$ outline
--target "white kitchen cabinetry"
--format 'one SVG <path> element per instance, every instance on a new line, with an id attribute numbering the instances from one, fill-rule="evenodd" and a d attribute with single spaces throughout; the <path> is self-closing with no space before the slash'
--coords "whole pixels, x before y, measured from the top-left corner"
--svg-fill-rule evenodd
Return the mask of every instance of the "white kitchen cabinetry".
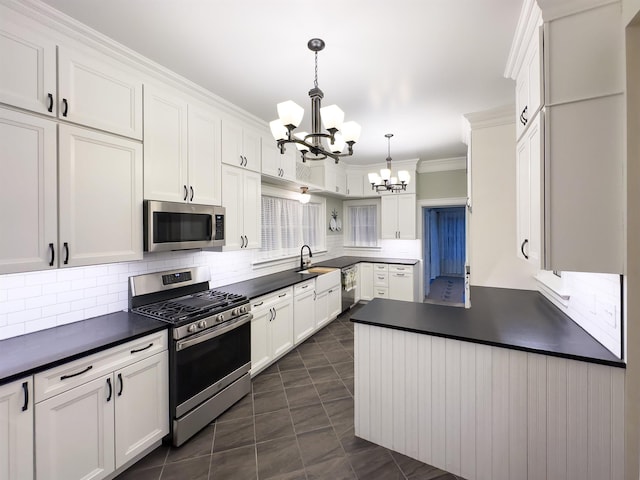
<path id="1" fill-rule="evenodd" d="M 262 144 L 262 174 L 265 175 L 295 182 L 296 180 L 296 150 L 293 146 L 289 146 L 282 155 L 275 142 L 264 141 Z"/>
<path id="2" fill-rule="evenodd" d="M 542 173 L 541 163 L 543 148 L 543 112 L 539 112 L 517 145 L 517 163 L 516 167 L 517 187 L 516 191 L 517 197 L 517 256 L 528 261 L 539 268 L 541 267 L 541 248 L 543 241 L 541 234 L 542 219 L 541 215 L 542 193 Z"/>
<path id="3" fill-rule="evenodd" d="M 402 239 L 413 240 L 416 236 L 416 196 L 413 194 L 394 194 L 381 197 L 381 207 L 382 239 Z"/>
<path id="4" fill-rule="evenodd" d="M 68 121 L 140 140 L 142 140 L 142 82 L 139 77 L 128 72 L 113 59 L 94 51 L 89 54 L 62 46 L 58 47 L 58 116 Z"/>
<path id="5" fill-rule="evenodd" d="M 240 168 L 222 165 L 222 205 L 226 208 L 225 221 L 225 250 L 233 249 L 260 248 L 261 242 L 261 179 L 259 173 Z"/>
<path id="6" fill-rule="evenodd" d="M 64 124 L 59 125 L 59 159 L 56 167 L 56 124 L 48 120 L 21 113 L 0 109 L 0 146 L 5 154 L 0 162 L 13 175 L 4 177 L 0 197 L 5 205 L 12 204 L 13 208 L 4 208 L 0 216 L 3 225 L 12 225 L 13 235 L 3 235 L 0 241 L 0 272 L 12 272 L 142 259 L 142 185 L 142 145 L 134 141 Z"/>
<path id="7" fill-rule="evenodd" d="M 389 298 L 389 284 L 388 279 L 389 273 L 387 264 L 377 264 L 373 264 L 373 290 L 374 288 L 373 296 L 376 298 Z"/>
<path id="8" fill-rule="evenodd" d="M 167 331 L 162 331 L 45 371 L 35 376 L 35 453 L 36 476 L 39 480 L 50 479 L 54 480 L 97 479 L 104 478 L 160 441 L 169 432 L 168 403 L 168 368 Z"/>
<path id="9" fill-rule="evenodd" d="M 293 347 L 293 288 L 289 287 L 257 298 L 251 301 L 251 309 L 253 316 L 251 328 L 251 355 L 252 361 L 251 376 L 255 375 L 275 360 Z"/>
<path id="10" fill-rule="evenodd" d="M 342 164 L 335 164 L 335 161 L 331 159 L 327 159 L 320 162 L 315 162 L 310 166 L 311 172 L 311 183 L 314 185 L 318 185 L 323 188 L 325 192 L 337 195 L 345 196 L 347 192 L 347 185 L 345 169 Z"/>
<path id="11" fill-rule="evenodd" d="M 294 288 L 294 343 L 297 345 L 313 334 L 316 328 L 315 306 L 314 302 L 315 290 L 315 278 L 295 285 Z"/>
<path id="12" fill-rule="evenodd" d="M 0 235 L 0 273 L 41 270 L 57 266 L 57 257 L 53 257 L 58 250 L 57 225 L 57 174 L 56 123 L 46 119 L 9 110 L 0 109 L 0 168 L 5 174 L 0 177 L 0 203 L 5 206 L 0 211 L 0 224 L 6 229 L 11 228 Z"/>
<path id="13" fill-rule="evenodd" d="M 369 263 L 359 263 L 359 274 L 360 296 L 361 300 L 367 301 L 372 300 L 374 296 L 373 273 L 373 264 Z"/>
<path id="14" fill-rule="evenodd" d="M 261 170 L 261 137 L 260 133 L 233 120 L 224 119 L 222 122 L 222 162 L 226 164 L 243 168 L 259 173 Z"/>
<path id="15" fill-rule="evenodd" d="M 537 28 L 535 28 L 526 51 L 521 68 L 516 80 L 516 135 L 519 139 L 523 133 L 534 118 L 536 114 L 541 107 L 544 96 L 542 90 L 544 83 L 541 76 L 542 68 L 542 31 L 540 30 L 541 20 L 539 18 L 539 23 Z"/>
<path id="16" fill-rule="evenodd" d="M 55 117 L 57 112 L 56 89 L 56 43 L 37 33 L 37 28 L 26 26 L 19 21 L 14 20 L 17 14 L 0 5 L 0 16 L 3 20 L 0 26 L 0 58 L 2 58 L 2 69 L 6 73 L 0 76 L 0 102 L 20 108 Z"/>
<path id="17" fill-rule="evenodd" d="M 59 256 L 60 266 L 77 266 L 142 259 L 142 145 L 137 142 L 81 128 L 60 124 L 59 129 L 59 191 Z"/>
<path id="18" fill-rule="evenodd" d="M 33 430 L 34 417 L 33 406 L 33 384 L 32 377 L 28 377 L 0 386 L 0 480 L 30 480 L 34 478 Z"/>
<path id="19" fill-rule="evenodd" d="M 315 331 L 320 329 L 333 320 L 342 312 L 342 295 L 341 272 L 338 268 L 333 271 L 323 274 L 316 277 L 315 304 Z"/>
<path id="20" fill-rule="evenodd" d="M 359 172 L 346 172 L 346 192 L 347 196 L 352 197 L 363 197 L 365 190 L 365 179 L 363 173 Z"/>
<path id="21" fill-rule="evenodd" d="M 56 62 L 56 43 L 37 32 L 43 28 L 31 20 L 2 7 L 0 16 L 3 20 L 0 30 L 0 56 L 3 60 L 3 70 L 11 73 L 0 78 L 0 102 L 35 112 L 60 118 L 75 123 L 141 140 L 142 136 L 142 81 L 127 68 L 114 59 L 95 51 L 90 52 L 67 45 L 58 45 L 58 57 Z"/>
<path id="22" fill-rule="evenodd" d="M 221 120 L 215 111 L 188 102 L 176 92 L 145 85 L 144 166 L 144 186 L 146 199 L 214 205 L 221 205 Z"/>
<path id="23" fill-rule="evenodd" d="M 403 265 L 388 265 L 388 290 L 390 299 L 408 301 L 415 301 L 414 294 L 415 290 L 414 283 L 413 266 Z"/>

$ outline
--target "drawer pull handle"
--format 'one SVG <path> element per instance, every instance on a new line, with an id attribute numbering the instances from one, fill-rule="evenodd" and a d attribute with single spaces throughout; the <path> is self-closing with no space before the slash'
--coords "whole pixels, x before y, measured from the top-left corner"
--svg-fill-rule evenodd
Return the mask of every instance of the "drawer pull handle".
<path id="1" fill-rule="evenodd" d="M 277 296 L 280 298 L 281 298 L 287 295 L 286 291 L 285 293 L 283 293 Z"/>
<path id="2" fill-rule="evenodd" d="M 111 378 L 107 378 L 106 382 L 109 389 L 109 391 L 106 402 L 107 401 L 108 403 L 111 399 L 112 395 L 112 389 Z"/>
<path id="3" fill-rule="evenodd" d="M 301 289 L 305 289 L 308 288 L 309 285 L 305 285 L 301 287 Z"/>
<path id="4" fill-rule="evenodd" d="M 152 347 L 153 346 L 153 342 L 151 343 L 145 347 L 139 349 L 135 349 L 130 351 L 131 354 L 137 353 L 148 349 Z"/>
<path id="5" fill-rule="evenodd" d="M 65 375 L 61 376 L 60 379 L 61 381 L 67 379 L 75 377 L 83 374 L 87 372 L 93 368 L 93 367 L 94 366 L 90 365 L 83 370 L 79 372 L 73 374 Z"/>
<path id="6" fill-rule="evenodd" d="M 51 259 L 49 263 L 49 266 L 53 266 L 54 265 L 55 257 L 55 252 L 54 245 L 53 243 L 49 243 L 49 247 L 51 255 Z"/>
<path id="7" fill-rule="evenodd" d="M 118 373 L 118 379 L 120 387 L 118 392 L 117 395 L 117 396 L 121 396 L 123 391 L 123 383 L 122 374 L 120 373 Z"/>
<path id="8" fill-rule="evenodd" d="M 264 301 L 257 303 L 252 306 L 256 307 L 260 306 L 264 304 Z"/>
<path id="9" fill-rule="evenodd" d="M 24 403 L 22 407 L 22 411 L 26 411 L 28 407 L 29 401 L 29 397 L 28 382 L 24 382 L 23 381 L 22 386 L 24 393 Z"/>
<path id="10" fill-rule="evenodd" d="M 48 103 L 47 111 L 51 113 L 52 111 L 53 113 L 53 95 L 50 93 L 48 93 L 47 96 L 49 104 Z"/>

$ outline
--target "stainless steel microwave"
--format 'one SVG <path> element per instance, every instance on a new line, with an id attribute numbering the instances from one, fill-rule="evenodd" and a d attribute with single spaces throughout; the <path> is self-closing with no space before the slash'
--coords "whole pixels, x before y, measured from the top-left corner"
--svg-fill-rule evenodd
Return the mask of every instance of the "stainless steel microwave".
<path id="1" fill-rule="evenodd" d="M 225 207 L 185 203 L 144 200 L 144 251 L 153 252 L 161 251 L 195 249 L 207 249 L 225 246 Z"/>

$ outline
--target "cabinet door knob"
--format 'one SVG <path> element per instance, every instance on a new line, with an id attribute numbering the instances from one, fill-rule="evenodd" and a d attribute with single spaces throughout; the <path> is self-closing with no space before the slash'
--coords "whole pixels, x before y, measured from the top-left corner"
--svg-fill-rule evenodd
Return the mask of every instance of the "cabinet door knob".
<path id="1" fill-rule="evenodd" d="M 62 101 L 63 106 L 63 110 L 62 113 L 63 117 L 67 117 L 68 111 L 68 102 L 66 98 L 63 98 Z"/>
<path id="2" fill-rule="evenodd" d="M 525 259 L 529 259 L 529 256 L 525 253 L 524 248 L 527 243 L 528 243 L 528 239 L 526 239 L 522 242 L 521 247 L 521 252 Z"/>
<path id="3" fill-rule="evenodd" d="M 50 93 L 48 93 L 47 96 L 49 104 L 48 103 L 47 111 L 49 112 L 53 112 L 53 95 Z"/>

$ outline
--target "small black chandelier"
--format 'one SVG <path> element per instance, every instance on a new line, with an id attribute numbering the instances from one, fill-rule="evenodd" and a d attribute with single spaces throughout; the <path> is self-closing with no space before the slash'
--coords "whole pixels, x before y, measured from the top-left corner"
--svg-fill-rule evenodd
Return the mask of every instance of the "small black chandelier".
<path id="1" fill-rule="evenodd" d="M 388 155 L 386 159 L 386 168 L 381 169 L 379 174 L 374 172 L 368 174 L 368 179 L 372 186 L 372 190 L 374 190 L 378 193 L 382 191 L 389 191 L 394 192 L 405 191 L 410 180 L 410 175 L 408 171 L 404 170 L 398 171 L 397 176 L 392 177 L 391 166 L 390 144 L 390 140 L 393 134 L 389 133 L 384 135 L 388 141 Z"/>
<path id="2" fill-rule="evenodd" d="M 353 146 L 359 139 L 361 128 L 359 124 L 353 121 L 344 122 L 344 113 L 336 104 L 321 108 L 322 91 L 318 86 L 318 52 L 324 49 L 325 45 L 323 40 L 315 38 L 310 40 L 307 45 L 309 49 L 315 53 L 315 74 L 314 87 L 308 92 L 311 99 L 311 133 L 305 132 L 293 133 L 293 130 L 299 126 L 304 114 L 304 109 L 291 100 L 279 103 L 277 107 L 279 119 L 270 122 L 271 131 L 282 155 L 285 151 L 285 144 L 294 143 L 302 155 L 303 163 L 307 160 L 323 160 L 330 157 L 338 164 L 339 158 L 353 155 Z M 322 123 L 328 133 L 322 132 L 321 125 Z M 328 147 L 323 144 L 322 139 L 327 139 Z M 348 153 L 342 153 L 346 144 Z"/>

